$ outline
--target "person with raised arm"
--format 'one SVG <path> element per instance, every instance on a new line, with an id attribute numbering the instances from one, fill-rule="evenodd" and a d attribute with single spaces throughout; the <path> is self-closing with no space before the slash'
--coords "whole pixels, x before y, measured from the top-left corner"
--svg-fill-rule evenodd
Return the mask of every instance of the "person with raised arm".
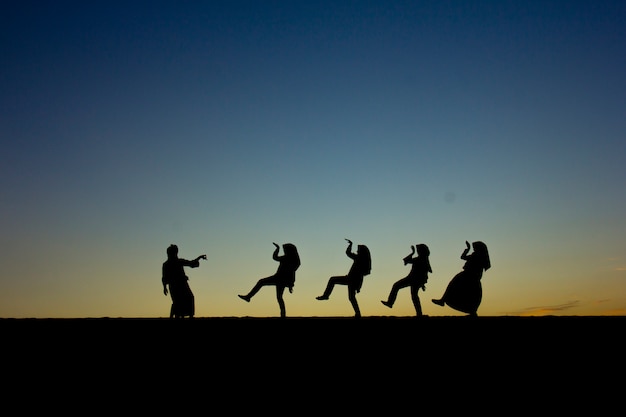
<path id="1" fill-rule="evenodd" d="M 407 276 L 397 281 L 393 284 L 387 299 L 380 302 L 387 307 L 392 308 L 396 300 L 399 290 L 403 288 L 410 287 L 411 299 L 415 309 L 417 318 L 423 316 L 421 304 L 418 293 L 420 288 L 425 291 L 425 285 L 428 280 L 428 273 L 432 273 L 432 271 L 429 259 L 430 251 L 426 244 L 418 244 L 411 247 L 411 253 L 403 258 L 404 265 L 411 264 L 411 270 Z M 417 256 L 413 255 L 417 252 Z"/>
<path id="2" fill-rule="evenodd" d="M 275 249 L 272 256 L 275 261 L 280 262 L 275 274 L 258 280 L 251 290 L 246 295 L 237 295 L 248 303 L 256 293 L 264 286 L 272 285 L 276 287 L 276 296 L 280 311 L 280 315 L 282 318 L 286 317 L 286 309 L 283 294 L 286 287 L 291 294 L 295 283 L 296 271 L 301 263 L 299 254 L 295 245 L 291 243 L 287 243 L 283 244 L 283 255 L 279 255 L 279 244 L 273 243 Z"/>
<path id="3" fill-rule="evenodd" d="M 353 308 L 356 318 L 361 317 L 360 309 L 355 295 L 360 292 L 363 282 L 364 276 L 369 275 L 371 271 L 371 255 L 368 247 L 364 245 L 358 245 L 356 254 L 352 252 L 353 241 L 346 239 L 348 245 L 345 252 L 347 256 L 353 260 L 351 267 L 347 275 L 337 276 L 333 276 L 329 278 L 325 290 L 322 295 L 315 298 L 318 300 L 328 300 L 332 292 L 335 285 L 346 285 L 348 289 L 348 298 Z"/>
<path id="4" fill-rule="evenodd" d="M 461 259 L 465 261 L 462 271 L 455 275 L 449 283 L 442 297 L 438 299 L 432 299 L 432 302 L 440 306 L 447 305 L 456 310 L 467 314 L 471 316 L 477 316 L 477 312 L 482 300 L 482 286 L 481 282 L 484 270 L 485 272 L 491 267 L 491 263 L 488 249 L 485 243 L 481 241 L 476 241 L 471 244 L 466 240 L 466 247 L 461 255 Z M 473 247 L 473 253 L 469 253 Z"/>
<path id="5" fill-rule="evenodd" d="M 189 279 L 184 270 L 184 267 L 188 267 L 195 268 L 199 266 L 199 260 L 207 260 L 206 255 L 201 255 L 192 260 L 183 259 L 178 257 L 178 246 L 172 243 L 167 249 L 167 259 L 162 265 L 162 277 L 163 293 L 167 296 L 169 292 L 172 302 L 170 312 L 170 318 L 182 318 L 186 317 L 193 318 L 195 314 L 195 300 L 194 295 L 188 283 Z"/>

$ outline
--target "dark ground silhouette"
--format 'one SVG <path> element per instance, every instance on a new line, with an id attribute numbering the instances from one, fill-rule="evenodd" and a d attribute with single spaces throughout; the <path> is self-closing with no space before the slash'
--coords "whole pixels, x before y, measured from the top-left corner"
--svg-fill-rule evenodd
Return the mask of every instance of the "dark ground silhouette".
<path id="1" fill-rule="evenodd" d="M 332 413 L 399 413 L 434 406 L 445 407 L 446 413 L 496 413 L 500 414 L 552 412 L 564 413 L 592 408 L 595 413 L 610 413 L 621 402 L 623 388 L 620 380 L 625 370 L 623 332 L 626 327 L 626 317 L 467 317 L 463 316 L 397 317 L 364 317 L 357 321 L 352 317 L 233 317 L 174 320 L 162 318 L 0 319 L 3 341 L 5 405 L 27 398 L 29 411 L 81 410 L 84 403 L 102 410 L 173 413 L 184 409 L 214 411 L 224 408 L 239 413 L 269 412 L 278 408 L 290 413 L 328 413 L 332 404 Z"/>

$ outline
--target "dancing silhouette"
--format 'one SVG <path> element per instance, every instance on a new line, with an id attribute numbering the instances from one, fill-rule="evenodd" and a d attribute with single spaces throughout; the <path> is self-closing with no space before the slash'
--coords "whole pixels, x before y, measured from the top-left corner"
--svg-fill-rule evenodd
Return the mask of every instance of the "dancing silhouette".
<path id="1" fill-rule="evenodd" d="M 353 243 L 350 239 L 345 239 L 348 243 L 345 254 L 353 260 L 352 265 L 347 275 L 341 276 L 334 276 L 330 277 L 324 292 L 321 296 L 316 297 L 317 300 L 328 300 L 332 292 L 335 285 L 347 285 L 348 289 L 348 297 L 355 313 L 355 317 L 361 317 L 361 314 L 356 297 L 362 286 L 364 276 L 369 275 L 371 271 L 371 256 L 368 247 L 364 245 L 357 245 L 357 253 L 352 253 L 352 247 Z"/>
<path id="2" fill-rule="evenodd" d="M 177 245 L 171 244 L 167 249 L 167 259 L 162 266 L 162 282 L 164 295 L 168 296 L 168 287 L 172 302 L 170 313 L 170 318 L 182 318 L 186 317 L 193 318 L 195 313 L 195 302 L 194 295 L 188 283 L 189 277 L 185 274 L 184 267 L 188 267 L 195 268 L 199 266 L 200 259 L 206 260 L 206 255 L 199 255 L 196 259 L 192 260 L 183 259 L 178 257 L 178 249 Z"/>
<path id="3" fill-rule="evenodd" d="M 381 301 L 386 307 L 392 308 L 396 300 L 399 290 L 406 287 L 410 287 L 411 299 L 415 309 L 417 318 L 423 316 L 420 300 L 418 294 L 420 288 L 425 291 L 425 285 L 428 279 L 428 273 L 432 273 L 429 258 L 430 252 L 428 246 L 424 244 L 419 244 L 415 246 L 411 246 L 411 253 L 403 259 L 404 265 L 412 264 L 411 270 L 407 276 L 397 281 L 393 284 L 387 299 Z M 413 257 L 416 251 L 418 256 Z"/>
<path id="4" fill-rule="evenodd" d="M 272 258 L 280 263 L 275 274 L 265 278 L 259 279 L 255 285 L 247 295 L 237 295 L 242 299 L 248 302 L 263 286 L 272 285 L 276 287 L 276 295 L 280 310 L 280 317 L 286 317 L 286 310 L 283 295 L 285 288 L 288 288 L 291 294 L 295 283 L 295 274 L 301 263 L 297 249 L 295 245 L 291 243 L 287 243 L 283 244 L 283 256 L 278 255 L 280 248 L 278 244 L 274 243 L 275 248 Z"/>
<path id="5" fill-rule="evenodd" d="M 477 311 L 482 299 L 482 286 L 481 281 L 483 273 L 491 267 L 490 259 L 487 247 L 482 241 L 474 241 L 470 247 L 470 243 L 466 241 L 466 247 L 460 258 L 466 261 L 461 272 L 454 276 L 448 285 L 443 295 L 440 299 L 432 299 L 432 302 L 440 306 L 448 305 L 449 307 L 472 316 L 477 316 Z M 470 248 L 473 248 L 473 253 L 469 254 Z"/>

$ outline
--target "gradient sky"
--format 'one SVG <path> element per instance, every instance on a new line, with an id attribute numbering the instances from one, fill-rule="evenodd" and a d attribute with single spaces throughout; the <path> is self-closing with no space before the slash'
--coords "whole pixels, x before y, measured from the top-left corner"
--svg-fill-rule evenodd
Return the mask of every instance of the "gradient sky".
<path id="1" fill-rule="evenodd" d="M 337 287 L 329 301 L 316 301 L 330 276 L 346 274 L 352 262 L 345 256 L 345 237 L 371 248 L 373 273 L 366 278 L 358 298 L 363 316 L 413 316 L 408 289 L 401 290 L 393 310 L 382 305 L 393 283 L 410 271 L 401 261 L 415 243 L 428 244 L 433 272 L 421 299 L 425 315 L 464 315 L 432 303 L 464 264 L 460 257 L 467 241 L 483 240 L 489 247 L 493 267 L 483 275 L 483 299 L 478 315 L 626 315 L 626 2 L 620 1 L 116 1 L 16 1 L 0 3 L 0 186 L 0 317 L 167 317 L 171 300 L 162 294 L 161 269 L 169 243 L 178 244 L 181 257 L 209 256 L 198 269 L 188 269 L 198 317 L 272 317 L 280 315 L 273 287 L 263 288 L 249 304 L 239 299 L 258 279 L 276 272 L 272 242 L 296 244 L 302 260 L 293 294 L 285 295 L 288 316 L 353 316 L 345 286 Z"/>

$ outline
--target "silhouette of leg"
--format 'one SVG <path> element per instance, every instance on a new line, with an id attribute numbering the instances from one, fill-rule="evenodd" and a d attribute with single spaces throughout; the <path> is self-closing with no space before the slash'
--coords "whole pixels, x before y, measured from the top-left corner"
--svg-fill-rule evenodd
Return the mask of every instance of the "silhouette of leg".
<path id="1" fill-rule="evenodd" d="M 444 306 L 445 304 L 444 300 L 442 299 L 432 299 L 431 301 L 435 304 L 439 305 L 440 306 Z"/>
<path id="2" fill-rule="evenodd" d="M 411 298 L 416 312 L 416 316 L 419 317 L 423 316 L 420 299 L 419 300 L 418 292 L 420 287 L 416 286 L 418 285 L 414 285 L 410 287 L 411 294 Z"/>
<path id="3" fill-rule="evenodd" d="M 324 292 L 321 296 L 316 297 L 317 300 L 328 300 L 336 284 L 347 284 L 345 276 L 334 276 L 330 278 L 329 279 L 327 285 Z"/>
<path id="4" fill-rule="evenodd" d="M 357 318 L 361 317 L 361 315 L 360 311 L 356 297 L 356 290 L 352 289 L 349 289 L 349 293 L 348 297 L 351 304 L 353 308 L 355 313 L 355 317 Z"/>
<path id="5" fill-rule="evenodd" d="M 282 318 L 286 317 L 286 312 L 285 303 L 283 297 L 283 295 L 285 287 L 276 285 L 276 295 L 280 310 L 280 315 Z"/>
<path id="6" fill-rule="evenodd" d="M 270 276 L 270 277 L 263 278 L 257 281 L 255 285 L 247 295 L 239 295 L 240 298 L 248 302 L 249 302 L 252 297 L 264 286 L 269 285 L 274 285 L 275 281 L 274 276 Z"/>
<path id="7" fill-rule="evenodd" d="M 399 280 L 393 284 L 389 295 L 387 301 L 380 301 L 389 308 L 393 307 L 394 304 L 396 300 L 399 290 L 409 285 L 408 279 L 406 278 L 402 278 L 404 279 Z"/>
<path id="8" fill-rule="evenodd" d="M 393 285 L 391 290 L 386 301 L 381 299 L 381 303 L 386 306 L 390 308 L 392 308 L 394 304 L 397 297 L 398 288 L 397 287 L 397 283 Z"/>

